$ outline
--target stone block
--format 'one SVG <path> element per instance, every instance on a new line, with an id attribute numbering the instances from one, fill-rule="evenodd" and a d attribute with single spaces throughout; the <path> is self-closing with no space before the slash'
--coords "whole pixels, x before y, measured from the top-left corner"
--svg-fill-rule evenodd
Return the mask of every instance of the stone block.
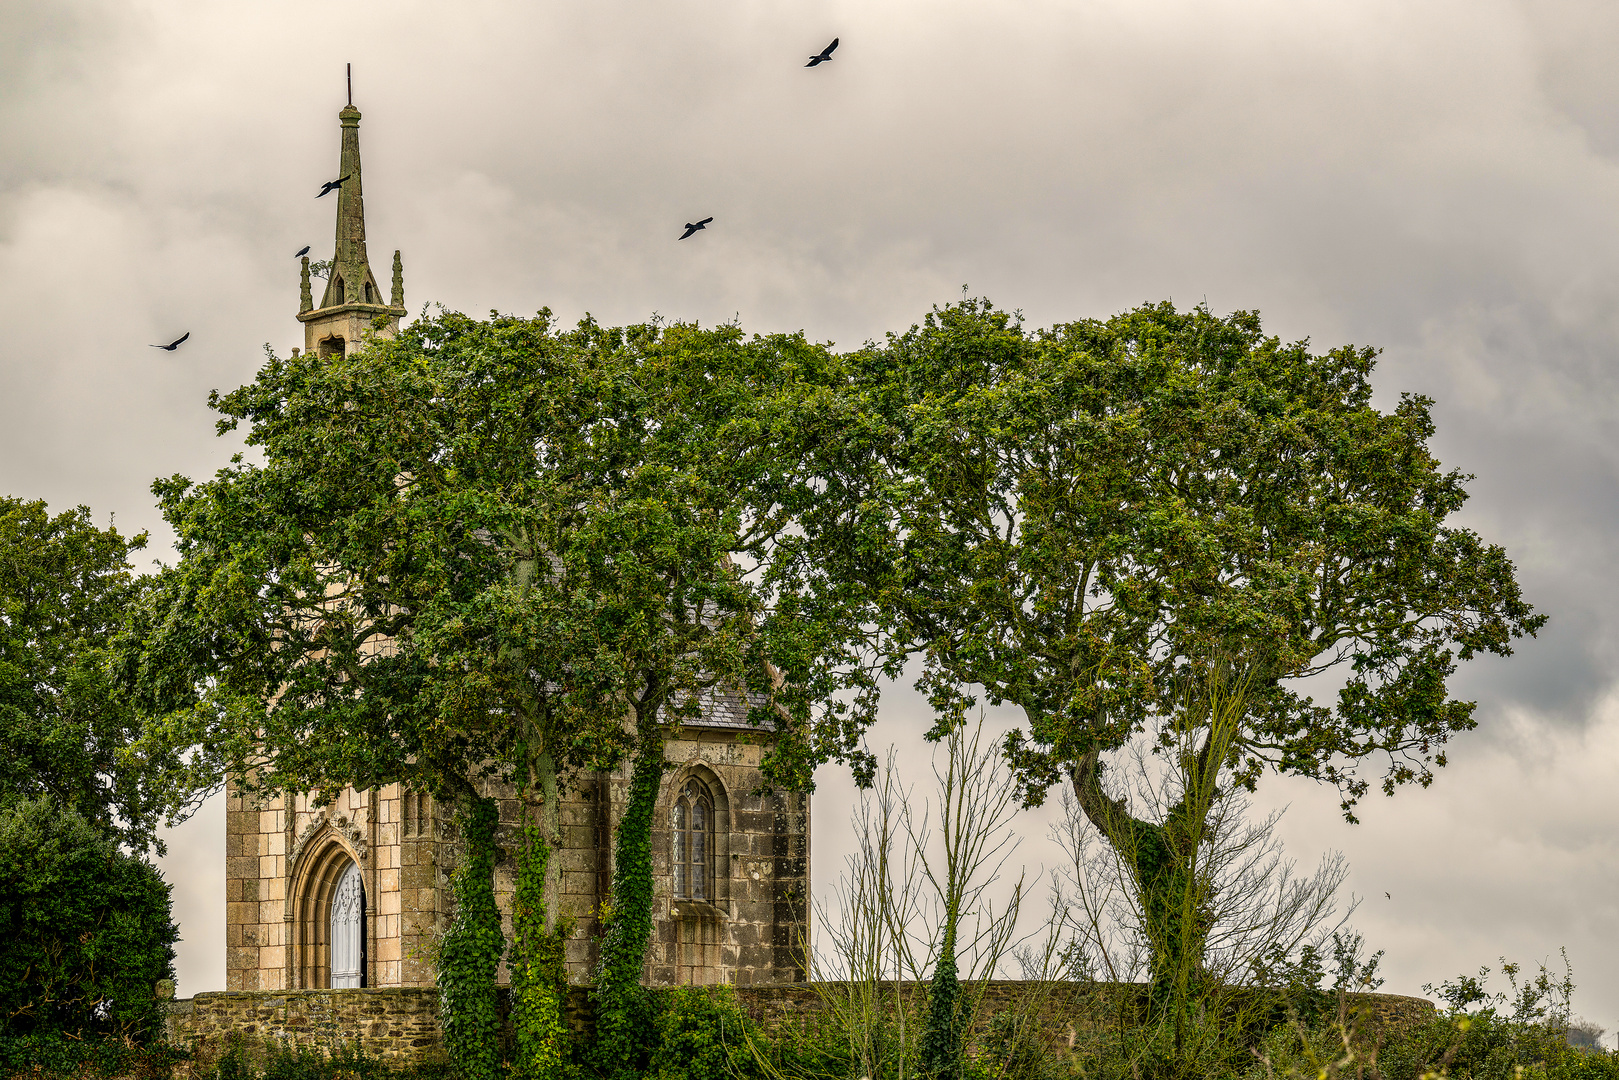
<path id="1" fill-rule="evenodd" d="M 552 858 L 560 870 L 595 873 L 597 865 L 597 856 L 595 851 L 588 847 L 567 846 L 553 853 Z"/>
<path id="2" fill-rule="evenodd" d="M 563 802 L 559 808 L 559 821 L 563 828 L 574 827 L 584 827 L 590 829 L 593 835 L 596 825 L 596 809 L 592 802 Z"/>
<path id="3" fill-rule="evenodd" d="M 255 879 L 259 877 L 258 856 L 228 856 L 226 862 L 226 872 L 227 878 Z"/>
<path id="4" fill-rule="evenodd" d="M 399 872 L 399 881 L 401 890 L 420 889 L 429 889 L 434 887 L 436 875 L 435 868 L 429 864 L 405 865 Z"/>
<path id="5" fill-rule="evenodd" d="M 256 924 L 258 920 L 258 902 L 240 902 L 227 904 L 226 918 L 227 924 Z"/>

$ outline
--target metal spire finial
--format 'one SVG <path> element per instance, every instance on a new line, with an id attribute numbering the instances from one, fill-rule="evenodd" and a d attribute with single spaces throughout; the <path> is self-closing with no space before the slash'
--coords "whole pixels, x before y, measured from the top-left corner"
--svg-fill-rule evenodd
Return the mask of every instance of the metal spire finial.
<path id="1" fill-rule="evenodd" d="M 347 93 L 349 106 L 353 105 L 352 96 L 352 64 L 347 62 L 346 67 Z"/>

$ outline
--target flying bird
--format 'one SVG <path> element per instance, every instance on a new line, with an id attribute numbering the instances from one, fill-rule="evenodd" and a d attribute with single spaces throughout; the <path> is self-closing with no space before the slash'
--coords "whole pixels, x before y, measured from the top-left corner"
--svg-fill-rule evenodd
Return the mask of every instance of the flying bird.
<path id="1" fill-rule="evenodd" d="M 179 345 L 186 341 L 189 337 L 189 330 L 179 338 L 166 345 L 151 345 L 150 347 L 160 348 L 166 351 L 175 351 Z"/>
<path id="2" fill-rule="evenodd" d="M 301 257 L 307 255 L 310 250 L 310 245 L 306 245 L 295 253 L 295 257 Z"/>
<path id="3" fill-rule="evenodd" d="M 330 191 L 339 187 L 353 175 L 351 174 L 343 176 L 336 180 L 325 183 L 316 198 L 322 197 Z"/>
<path id="4" fill-rule="evenodd" d="M 685 231 L 678 239 L 683 240 L 693 235 L 696 231 L 704 230 L 708 223 L 712 222 L 715 219 L 711 216 L 696 223 L 685 223 Z"/>
<path id="5" fill-rule="evenodd" d="M 1392 899 L 1390 893 L 1386 891 L 1385 893 L 1385 897 L 1389 899 Z"/>
<path id="6" fill-rule="evenodd" d="M 830 44 L 818 54 L 814 55 L 810 57 L 806 67 L 813 67 L 825 62 L 830 62 L 832 58 L 831 54 L 838 46 L 839 40 L 835 37 Z"/>

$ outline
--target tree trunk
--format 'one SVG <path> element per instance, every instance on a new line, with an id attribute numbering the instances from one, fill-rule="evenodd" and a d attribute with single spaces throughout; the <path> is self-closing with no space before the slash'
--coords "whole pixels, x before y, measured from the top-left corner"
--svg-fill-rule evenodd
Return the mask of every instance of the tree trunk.
<path id="1" fill-rule="evenodd" d="M 929 1015 L 920 1043 L 922 1071 L 935 1080 L 961 1080 L 963 1073 L 963 1022 L 956 950 L 958 912 L 950 912 L 929 988 L 928 1001 Z"/>
<path id="2" fill-rule="evenodd" d="M 558 1080 L 565 1075 L 566 1027 L 564 1017 L 566 982 L 564 947 L 572 920 L 554 918 L 556 861 L 551 857 L 559 845 L 556 769 L 552 755 L 543 752 L 531 766 L 530 782 L 521 790 L 524 816 L 523 842 L 513 900 L 513 938 L 511 962 L 512 1005 L 515 1045 L 512 1074 L 515 1080 Z M 537 786 L 542 800 L 536 815 L 530 792 Z"/>
<path id="3" fill-rule="evenodd" d="M 628 804 L 618 826 L 611 895 L 596 976 L 597 1025 L 593 1054 L 597 1071 L 613 1080 L 636 1080 L 644 1070 L 647 1046 L 638 1036 L 647 1030 L 646 999 L 640 982 L 652 929 L 651 825 L 664 766 L 663 739 L 656 733 L 641 738 L 634 761 Z"/>
<path id="4" fill-rule="evenodd" d="M 1159 1017 L 1179 1016 L 1202 986 L 1204 953 L 1208 935 L 1207 900 L 1197 867 L 1197 841 L 1202 835 L 1208 807 L 1201 798 L 1175 803 L 1165 823 L 1150 822 L 1131 816 L 1122 801 L 1111 797 L 1101 788 L 1099 755 L 1094 750 L 1082 759 L 1071 775 L 1078 804 L 1128 870 L 1135 889 L 1149 947 L 1150 1007 Z"/>
<path id="5" fill-rule="evenodd" d="M 442 1003 L 444 1039 L 452 1063 L 461 1080 L 498 1080 L 500 1072 L 496 994 L 496 973 L 505 945 L 494 895 L 495 834 L 498 823 L 497 804 L 492 798 L 464 792 L 459 816 L 465 845 L 464 860 L 452 880 L 456 912 L 441 948 L 438 977 Z"/>

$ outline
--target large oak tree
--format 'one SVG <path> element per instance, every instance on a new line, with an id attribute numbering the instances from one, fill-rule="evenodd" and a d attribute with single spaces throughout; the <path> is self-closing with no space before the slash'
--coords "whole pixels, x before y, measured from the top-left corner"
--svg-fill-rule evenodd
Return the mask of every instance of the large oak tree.
<path id="1" fill-rule="evenodd" d="M 650 823 L 668 736 L 713 693 L 748 693 L 756 722 L 775 731 L 765 770 L 775 782 L 803 787 L 818 760 L 851 755 L 875 704 L 870 675 L 857 664 L 857 595 L 801 574 L 794 508 L 809 497 L 784 454 L 800 385 L 824 382 L 830 354 L 796 336 L 748 338 L 733 326 L 707 331 L 685 325 L 558 330 L 545 312 L 533 319 L 439 315 L 348 356 L 270 358 L 253 383 L 215 400 L 223 431 L 245 422 L 258 462 L 237 461 L 202 485 L 177 477 L 156 486 L 182 555 L 150 607 L 139 679 L 156 741 L 203 746 L 201 761 L 268 790 L 406 785 L 452 797 L 481 828 L 467 862 L 489 876 L 487 779 L 514 781 L 539 804 L 518 895 L 516 980 L 555 978 L 555 950 L 547 945 L 557 875 L 535 871 L 561 839 L 556 801 L 572 770 L 633 761 L 630 802 L 619 826 L 612 899 L 598 974 L 603 1068 L 622 1070 L 651 920 Z M 445 945 L 452 983 L 464 944 L 490 987 L 499 948 L 486 919 Z M 537 1073 L 556 1063 L 545 1039 L 518 1049 Z M 466 1068 L 492 1039 L 451 1031 Z M 540 992 L 541 1026 L 558 1018 Z"/>
<path id="2" fill-rule="evenodd" d="M 1070 784 L 1087 817 L 1132 866 L 1153 940 L 1155 982 L 1201 953 L 1200 927 L 1171 929 L 1180 869 L 1189 866 L 1207 800 L 1184 801 L 1163 821 L 1136 819 L 1105 771 L 1110 758 L 1140 736 L 1172 744 L 1202 723 L 1190 771 L 1252 787 L 1268 770 L 1336 784 L 1348 819 L 1373 782 L 1390 794 L 1405 783 L 1429 784 L 1452 735 L 1474 727 L 1474 703 L 1452 698 L 1448 684 L 1459 663 L 1482 653 L 1510 655 L 1510 640 L 1544 623 L 1523 600 L 1506 552 L 1450 520 L 1465 502 L 1467 475 L 1443 469 L 1430 450 L 1431 401 L 1408 393 L 1386 411 L 1373 405 L 1374 349 L 1342 347 L 1319 352 L 1263 334 L 1257 314 L 1178 311 L 1166 303 L 1035 332 L 984 302 L 970 301 L 933 312 L 923 324 L 849 356 L 849 389 L 806 404 L 807 467 L 824 487 L 824 503 L 808 522 L 827 576 L 860 583 L 891 621 L 893 654 L 920 653 L 941 730 L 958 721 L 976 684 L 992 703 L 1018 706 L 1026 720 L 1004 747 L 1034 805 L 1058 782 Z M 1235 729 L 1211 738 L 1206 721 L 1242 701 Z"/>

